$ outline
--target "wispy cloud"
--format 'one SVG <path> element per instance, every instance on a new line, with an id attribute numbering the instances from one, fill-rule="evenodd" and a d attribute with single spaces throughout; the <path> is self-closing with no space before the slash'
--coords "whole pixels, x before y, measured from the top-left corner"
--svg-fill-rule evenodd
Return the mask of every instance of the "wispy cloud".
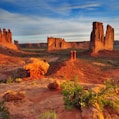
<path id="1" fill-rule="evenodd" d="M 60 8 L 59 7 L 60 10 L 73 9 L 85 9 L 90 8 L 99 7 L 101 5 L 97 3 L 92 3 L 94 4 L 86 4 L 75 6 L 68 6 Z"/>
<path id="2" fill-rule="evenodd" d="M 21 42 L 28 42 L 29 40 L 33 42 L 37 40 L 47 41 L 47 36 L 61 37 L 66 39 L 69 40 L 74 40 L 78 41 L 83 40 L 90 40 L 90 33 L 92 29 L 92 22 L 95 21 L 99 21 L 104 23 L 104 25 L 111 24 L 115 29 L 115 39 L 119 39 L 118 32 L 119 34 L 119 28 L 118 30 L 119 22 L 118 24 L 119 18 L 112 19 L 114 20 L 104 18 L 86 17 L 82 17 L 67 19 L 61 19 L 53 18 L 38 16 L 27 16 L 19 14 L 14 13 L 14 14 L 7 11 L 3 10 L 0 9 L 0 13 L 2 13 L 0 19 L 0 26 L 3 28 L 11 28 L 11 29 L 13 33 L 13 38 L 17 39 Z M 32 37 L 29 37 L 30 36 Z"/>
<path id="3" fill-rule="evenodd" d="M 107 10 L 107 7 L 109 10 L 111 6 L 107 5 L 106 8 L 104 7 L 104 10 L 100 9 L 100 11 L 96 11 L 101 7 L 102 9 L 102 7 L 107 4 L 101 0 L 97 0 L 94 2 L 87 0 L 84 2 L 79 2 L 79 0 L 74 0 L 76 1 L 71 4 L 71 0 L 67 0 L 65 1 L 61 0 L 61 2 L 57 0 L 40 0 L 34 1 L 36 0 L 30 0 L 26 5 L 26 0 L 15 0 L 1 0 L 0 2 L 9 2 L 17 8 L 20 10 L 18 12 L 16 8 L 14 11 L 8 9 L 8 10 L 1 8 L 0 11 L 0 27 L 5 28 L 9 28 L 12 30 L 13 34 L 13 38 L 18 40 L 21 42 L 26 42 L 47 41 L 47 36 L 61 37 L 66 39 L 67 40 L 71 41 L 76 40 L 74 41 L 86 40 L 90 40 L 90 33 L 92 29 L 92 22 L 94 21 L 98 21 L 103 22 L 105 26 L 108 24 L 112 25 L 113 28 L 114 26 L 115 32 L 115 39 L 119 39 L 119 27 L 118 29 L 119 23 L 119 15 L 115 16 L 113 16 L 113 20 L 111 15 L 110 17 L 111 12 L 108 11 L 104 11 L 105 9 Z M 107 16 L 107 12 L 108 14 L 110 16 Z M 111 4 L 111 0 L 109 0 L 110 2 Z"/>

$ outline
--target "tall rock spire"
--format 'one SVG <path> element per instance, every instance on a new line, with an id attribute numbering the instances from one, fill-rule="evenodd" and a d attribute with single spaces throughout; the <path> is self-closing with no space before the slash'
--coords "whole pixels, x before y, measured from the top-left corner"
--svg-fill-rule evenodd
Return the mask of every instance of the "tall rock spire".
<path id="1" fill-rule="evenodd" d="M 90 49 L 92 53 L 96 53 L 101 50 L 107 50 L 112 51 L 113 50 L 114 38 L 114 29 L 109 25 L 107 25 L 106 36 L 104 36 L 104 34 L 103 23 L 99 22 L 93 22 L 93 27 L 90 38 Z"/>

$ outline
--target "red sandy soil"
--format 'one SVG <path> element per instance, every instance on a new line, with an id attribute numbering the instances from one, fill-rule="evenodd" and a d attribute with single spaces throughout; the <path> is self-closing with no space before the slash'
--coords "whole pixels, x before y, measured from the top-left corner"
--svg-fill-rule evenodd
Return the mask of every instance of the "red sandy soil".
<path id="1" fill-rule="evenodd" d="M 11 115 L 11 119 L 39 119 L 40 114 L 49 110 L 54 110 L 56 113 L 58 118 L 57 119 L 95 119 L 94 115 L 95 116 L 98 115 L 99 117 L 100 113 L 98 111 L 92 108 L 86 109 L 88 108 L 84 108 L 81 113 L 80 109 L 66 110 L 65 107 L 62 94 L 61 95 L 61 90 L 50 90 L 46 87 L 49 83 L 54 81 L 54 79 L 48 78 L 42 78 L 41 80 L 29 81 L 25 81 L 21 83 L 5 84 L 0 84 L 0 101 L 3 100 L 3 97 L 6 92 L 13 91 L 17 92 L 20 91 L 24 92 L 25 96 L 24 100 L 16 101 L 5 102 L 6 107 L 8 107 L 8 109 Z M 98 87 L 94 89 L 96 90 L 103 86 L 102 85 L 86 84 L 82 84 L 85 86 L 89 88 L 92 88 L 96 86 Z M 108 113 L 107 113 L 106 117 L 108 115 L 113 117 L 115 116 L 118 118 L 112 118 L 114 119 L 118 119 L 119 112 L 114 112 L 112 115 Z M 91 116 L 93 113 L 93 118 Z M 100 118 L 98 119 L 102 119 L 104 118 Z M 111 117 L 109 118 L 112 119 Z M 107 117 L 106 119 L 108 119 Z"/>
<path id="2" fill-rule="evenodd" d="M 0 79 L 4 79 L 8 77 L 7 72 L 13 70 L 20 68 L 24 66 L 25 62 L 26 59 L 24 58 L 25 59 L 18 57 L 13 57 L 15 56 L 11 57 L 13 56 L 9 56 L 1 54 L 0 55 Z"/>
<path id="3" fill-rule="evenodd" d="M 75 78 L 73 77 L 78 77 L 78 78 L 80 82 L 91 83 L 103 83 L 105 80 L 110 79 L 119 80 L 119 76 L 118 74 L 119 70 L 119 66 L 115 67 L 116 68 L 111 68 L 105 64 L 96 62 L 97 61 L 91 61 L 93 62 L 87 60 L 81 59 L 77 59 L 76 61 L 72 61 L 68 60 L 63 62 L 57 63 L 55 61 L 58 60 L 58 57 L 53 57 L 49 59 L 50 63 L 51 61 L 53 62 L 54 60 L 54 62 L 53 65 L 51 65 L 47 74 L 48 77 L 53 77 L 59 79 L 67 79 L 72 80 Z M 0 75 L 1 75 L 0 79 L 8 77 L 6 72 L 9 71 L 14 70 L 18 68 L 22 68 L 25 64 L 29 62 L 29 60 L 28 58 L 24 58 L 12 56 L 8 56 L 6 55 L 0 54 Z M 117 52 L 116 52 L 112 54 L 109 57 L 118 59 L 119 53 Z M 100 55 L 101 57 L 105 55 L 103 54 L 107 54 L 104 56 L 109 56 L 109 52 L 106 52 L 106 51 Z"/>
<path id="4" fill-rule="evenodd" d="M 53 110 L 57 113 L 58 119 L 88 119 L 92 119 L 91 117 L 88 118 L 88 116 L 92 113 L 90 109 L 85 109 L 85 107 L 82 111 L 84 112 L 82 112 L 79 110 L 74 108 L 73 110 L 66 110 L 64 104 L 63 97 L 61 93 L 61 90 L 50 90 L 46 87 L 49 83 L 54 81 L 54 79 L 48 78 L 44 78 L 41 80 L 29 81 L 25 81 L 21 83 L 5 84 L 0 84 L 0 101 L 4 99 L 2 98 L 5 93 L 11 90 L 12 91 L 20 91 L 24 92 L 25 96 L 25 97 L 23 100 L 19 101 L 15 101 L 5 102 L 6 107 L 7 106 L 12 118 L 10 119 L 39 119 L 40 114 L 44 112 L 49 110 Z M 95 87 L 96 85 L 85 84 L 85 86 L 91 87 Z M 93 110 L 94 115 L 95 115 L 100 112 L 97 112 Z M 98 87 L 101 87 L 103 85 L 98 85 Z M 112 116 L 114 116 L 114 112 Z M 117 115 L 119 113 L 118 111 Z M 117 118 L 118 119 L 118 115 Z M 101 117 L 100 119 L 102 119 Z M 114 119 L 116 119 L 115 117 Z"/>
<path id="5" fill-rule="evenodd" d="M 55 110 L 58 116 L 58 119 L 93 119 L 91 118 L 87 118 L 81 117 L 81 113 L 78 109 L 74 109 L 71 111 L 65 110 L 64 105 L 63 97 L 60 90 L 56 91 L 52 91 L 48 90 L 47 86 L 48 84 L 56 79 L 68 79 L 72 80 L 76 76 L 78 76 L 79 81 L 83 83 L 91 83 L 95 84 L 104 82 L 108 78 L 117 80 L 118 82 L 119 77 L 118 72 L 119 74 L 119 67 L 113 68 L 107 68 L 106 64 L 95 62 L 97 61 L 91 62 L 87 60 L 79 59 L 73 62 L 68 60 L 60 63 L 54 63 L 50 68 L 47 74 L 47 77 L 55 77 L 53 78 L 44 78 L 40 80 L 30 81 L 25 81 L 21 83 L 5 84 L 0 84 L 0 101 L 3 100 L 2 98 L 5 93 L 9 90 L 18 91 L 24 91 L 25 93 L 25 97 L 22 101 L 14 102 L 15 101 L 9 102 L 5 102 L 5 104 L 8 108 L 12 117 L 12 119 L 38 119 L 39 115 L 43 112 L 44 112 L 48 110 Z M 0 54 L 0 75 L 2 78 L 6 78 L 6 72 L 17 68 L 22 67 L 27 63 L 28 63 L 28 59 L 26 58 L 16 57 L 12 56 L 8 56 Z M 54 57 L 54 61 L 58 59 Z M 91 112 L 89 111 L 88 115 Z M 53 59 L 52 57 L 52 61 L 53 63 Z M 87 114 L 87 112 L 84 113 Z M 118 119 L 119 115 L 117 118 Z"/>
<path id="6" fill-rule="evenodd" d="M 18 91 L 24 91 L 25 93 L 25 99 L 24 99 L 21 101 L 14 102 L 14 101 L 5 103 L 9 110 L 11 115 L 12 115 L 12 119 L 38 119 L 39 115 L 43 112 L 47 111 L 48 110 L 55 110 L 59 118 L 60 119 L 80 119 L 80 114 L 79 110 L 73 109 L 75 110 L 71 111 L 65 110 L 64 105 L 63 96 L 62 98 L 61 91 L 52 91 L 48 90 L 47 85 L 51 80 L 47 79 L 42 79 L 42 81 L 38 80 L 34 82 L 28 81 L 27 82 L 23 82 L 20 84 L 1 84 L 0 93 L 0 100 L 2 100 L 2 98 L 5 92 L 9 91 L 7 90 Z"/>
<path id="7" fill-rule="evenodd" d="M 47 75 L 51 77 L 54 77 L 60 79 L 65 79 L 72 80 L 76 78 L 76 77 L 78 78 L 80 82 L 87 83 L 102 83 L 106 80 L 109 79 L 113 79 L 118 80 L 119 78 L 118 71 L 119 73 L 119 67 L 116 67 L 116 69 L 105 69 L 106 65 L 102 63 L 94 62 L 90 62 L 86 60 L 80 60 L 72 61 L 68 60 L 60 63 L 53 64 L 50 68 Z"/>

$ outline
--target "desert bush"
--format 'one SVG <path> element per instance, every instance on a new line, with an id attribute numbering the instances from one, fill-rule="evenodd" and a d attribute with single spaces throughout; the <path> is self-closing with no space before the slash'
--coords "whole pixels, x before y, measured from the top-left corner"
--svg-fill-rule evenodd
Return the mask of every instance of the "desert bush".
<path id="1" fill-rule="evenodd" d="M 62 84 L 62 93 L 64 97 L 65 107 L 68 109 L 72 109 L 73 105 L 74 106 L 80 109 L 80 110 L 84 107 L 92 105 L 96 107 L 96 104 L 98 104 L 100 109 L 102 110 L 105 109 L 103 108 L 107 106 L 117 109 L 115 108 L 119 108 L 119 99 L 114 99 L 114 97 L 116 97 L 117 93 L 116 95 L 116 90 L 118 87 L 114 81 L 113 80 L 109 80 L 104 83 L 105 87 L 106 88 L 101 89 L 100 92 L 96 93 L 94 92 L 90 89 L 86 90 L 79 84 L 75 81 L 71 82 L 73 81 L 67 81 Z M 113 99 L 111 98 L 112 96 L 113 98 Z"/>
<path id="2" fill-rule="evenodd" d="M 55 111 L 50 110 L 45 112 L 44 112 L 40 115 L 39 119 L 57 119 L 57 116 Z"/>
<path id="3" fill-rule="evenodd" d="M 7 78 L 6 83 L 9 84 L 13 83 L 14 81 L 14 80 L 11 76 Z"/>
<path id="4" fill-rule="evenodd" d="M 16 83 L 20 83 L 24 80 L 21 78 L 16 78 L 15 81 Z"/>
<path id="5" fill-rule="evenodd" d="M 10 116 L 10 114 L 7 107 L 5 106 L 4 101 L 1 101 L 0 104 L 0 119 L 11 119 Z"/>

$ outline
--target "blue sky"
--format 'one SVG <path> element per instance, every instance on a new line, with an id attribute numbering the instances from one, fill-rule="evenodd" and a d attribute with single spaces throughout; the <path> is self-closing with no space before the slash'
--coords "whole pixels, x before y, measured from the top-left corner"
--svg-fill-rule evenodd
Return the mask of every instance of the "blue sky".
<path id="1" fill-rule="evenodd" d="M 7 29 L 10 28 L 13 34 L 13 40 L 17 40 L 21 43 L 38 42 L 47 42 L 47 37 L 51 36 L 64 38 L 67 41 L 85 41 L 90 40 L 90 35 L 92 28 L 92 22 L 95 21 L 103 22 L 104 26 L 104 29 L 106 29 L 106 25 L 109 24 L 115 29 L 115 40 L 119 40 L 119 1 L 117 0 L 107 0 L 109 1 L 103 0 L 0 0 L 0 26 L 2 29 L 5 28 Z"/>

